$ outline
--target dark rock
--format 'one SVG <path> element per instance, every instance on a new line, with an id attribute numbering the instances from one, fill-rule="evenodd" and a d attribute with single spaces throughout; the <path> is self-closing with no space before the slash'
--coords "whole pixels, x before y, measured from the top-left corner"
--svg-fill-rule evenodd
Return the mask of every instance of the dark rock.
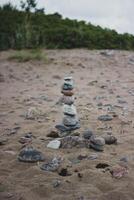
<path id="1" fill-rule="evenodd" d="M 0 145 L 5 145 L 8 141 L 9 140 L 5 138 L 1 138 L 0 141 Z"/>
<path id="2" fill-rule="evenodd" d="M 84 139 L 90 139 L 91 137 L 92 135 L 93 137 L 93 133 L 92 130 L 88 129 L 84 131 L 83 135 Z"/>
<path id="3" fill-rule="evenodd" d="M 60 176 L 69 176 L 72 175 L 68 172 L 67 168 L 62 168 L 59 173 Z"/>
<path id="4" fill-rule="evenodd" d="M 24 137 L 28 138 L 32 138 L 33 137 L 32 132 L 28 132 L 30 133 L 26 133 Z"/>
<path id="5" fill-rule="evenodd" d="M 87 158 L 87 155 L 80 155 L 76 158 L 78 158 L 78 160 L 82 160 Z"/>
<path id="6" fill-rule="evenodd" d="M 27 147 L 24 149 L 19 153 L 18 160 L 24 162 L 33 162 L 44 161 L 44 157 L 42 153 L 37 150 L 32 148 L 33 147 Z"/>
<path id="7" fill-rule="evenodd" d="M 105 163 L 100 163 L 96 165 L 97 170 L 98 168 L 103 169 L 109 167 L 109 165 Z"/>
<path id="8" fill-rule="evenodd" d="M 64 83 L 62 87 L 63 90 L 71 90 L 75 87 L 73 85 L 68 83 Z"/>
<path id="9" fill-rule="evenodd" d="M 65 115 L 64 119 L 63 117 L 63 122 L 62 123 L 66 126 L 74 126 L 78 123 L 78 119 L 74 116 Z"/>
<path id="10" fill-rule="evenodd" d="M 55 138 L 59 137 L 59 133 L 57 129 L 54 129 L 50 131 L 51 132 L 47 134 L 47 137 Z"/>
<path id="11" fill-rule="evenodd" d="M 71 127 L 67 126 L 66 126 L 62 124 L 56 125 L 55 127 L 62 132 L 72 131 L 80 128 L 80 123 L 79 122 L 74 126 L 69 126 Z"/>
<path id="12" fill-rule="evenodd" d="M 110 121 L 114 118 L 112 116 L 108 115 L 102 115 L 98 117 L 98 120 L 103 121 Z"/>
<path id="13" fill-rule="evenodd" d="M 104 135 L 105 143 L 106 144 L 110 145 L 113 144 L 117 144 L 117 138 L 115 136 L 111 135 L 106 135 L 105 137 Z"/>

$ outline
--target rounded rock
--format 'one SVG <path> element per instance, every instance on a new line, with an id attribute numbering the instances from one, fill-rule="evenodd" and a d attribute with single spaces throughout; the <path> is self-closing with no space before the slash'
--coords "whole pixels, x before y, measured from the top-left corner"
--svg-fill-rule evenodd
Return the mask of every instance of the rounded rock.
<path id="1" fill-rule="evenodd" d="M 105 145 L 105 141 L 104 138 L 100 137 L 92 137 L 90 141 L 92 143 L 96 145 L 104 146 Z"/>
<path id="2" fill-rule="evenodd" d="M 93 133 L 92 130 L 88 129 L 84 131 L 83 135 L 84 139 L 90 139 L 91 137 L 92 135 L 93 137 Z"/>
<path id="3" fill-rule="evenodd" d="M 44 161 L 45 160 L 43 154 L 37 150 L 32 148 L 33 147 L 28 147 L 24 149 L 19 153 L 18 160 L 24 162 L 33 162 Z"/>

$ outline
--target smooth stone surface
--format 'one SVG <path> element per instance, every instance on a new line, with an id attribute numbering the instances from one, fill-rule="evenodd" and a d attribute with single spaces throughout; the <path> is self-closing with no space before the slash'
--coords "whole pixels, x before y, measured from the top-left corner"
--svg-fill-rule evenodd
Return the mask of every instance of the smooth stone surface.
<path id="1" fill-rule="evenodd" d="M 90 137 L 94 135 L 93 134 L 92 130 L 88 129 L 84 131 L 83 136 L 84 139 L 89 139 L 92 138 Z"/>
<path id="2" fill-rule="evenodd" d="M 66 126 L 62 124 L 56 125 L 55 127 L 62 132 L 72 131 L 80 128 L 80 123 L 79 122 L 74 126 Z"/>
<path id="3" fill-rule="evenodd" d="M 112 116 L 108 115 L 102 115 L 98 117 L 98 120 L 103 121 L 110 121 L 114 118 Z"/>
<path id="4" fill-rule="evenodd" d="M 24 162 L 31 162 L 44 161 L 45 160 L 43 154 L 37 150 L 32 148 L 33 147 L 28 147 L 24 149 L 20 152 L 18 156 L 18 160 Z"/>
<path id="5" fill-rule="evenodd" d="M 104 146 L 105 145 L 105 141 L 104 138 L 100 137 L 91 137 L 91 138 L 90 142 L 97 145 Z"/>
<path id="6" fill-rule="evenodd" d="M 74 97 L 72 96 L 67 96 L 63 95 L 60 100 L 60 102 L 65 104 L 70 105 L 74 103 Z"/>
<path id="7" fill-rule="evenodd" d="M 56 157 L 52 159 L 53 160 L 47 163 L 42 164 L 40 167 L 42 170 L 49 171 L 53 172 L 57 170 L 61 162 L 61 158 L 58 158 Z"/>
<path id="8" fill-rule="evenodd" d="M 63 110 L 64 114 L 71 115 L 71 116 L 75 116 L 77 114 L 76 109 L 77 108 L 73 105 L 66 105 L 66 103 L 63 107 Z"/>
<path id="9" fill-rule="evenodd" d="M 58 140 L 53 140 L 49 142 L 47 146 L 49 148 L 55 149 L 59 149 L 61 144 L 62 143 Z"/>
<path id="10" fill-rule="evenodd" d="M 74 90 L 62 90 L 61 93 L 67 96 L 73 96 L 74 94 Z"/>
<path id="11" fill-rule="evenodd" d="M 116 144 L 117 142 L 117 138 L 115 136 L 111 135 L 106 135 L 105 137 L 104 135 L 105 143 L 106 144 L 111 145 L 112 144 Z"/>
<path id="12" fill-rule="evenodd" d="M 63 122 L 62 123 L 66 126 L 74 126 L 78 123 L 78 119 L 74 116 L 65 115 L 64 119 L 63 117 Z"/>

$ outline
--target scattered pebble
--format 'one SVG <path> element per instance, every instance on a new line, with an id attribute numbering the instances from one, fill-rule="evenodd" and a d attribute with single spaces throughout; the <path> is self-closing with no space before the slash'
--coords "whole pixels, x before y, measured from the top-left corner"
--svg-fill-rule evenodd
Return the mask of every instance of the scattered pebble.
<path id="1" fill-rule="evenodd" d="M 54 157 L 56 158 L 53 158 L 50 162 L 42 164 L 40 167 L 42 170 L 54 172 L 55 171 L 58 169 L 62 160 L 59 156 L 59 159 L 58 157 Z"/>
<path id="2" fill-rule="evenodd" d="M 108 115 L 102 115 L 98 117 L 98 120 L 103 121 L 110 121 L 114 118 L 112 116 Z"/>

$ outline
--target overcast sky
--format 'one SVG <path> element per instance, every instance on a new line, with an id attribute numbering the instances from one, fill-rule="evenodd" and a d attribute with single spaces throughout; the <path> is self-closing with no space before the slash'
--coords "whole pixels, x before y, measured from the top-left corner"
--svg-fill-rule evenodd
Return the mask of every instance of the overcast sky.
<path id="1" fill-rule="evenodd" d="M 128 32 L 134 34 L 134 0 L 37 0 L 38 4 L 38 7 L 44 7 L 46 13 L 50 13 L 59 12 L 64 17 L 72 18 L 73 19 L 84 20 L 88 22 L 90 22 L 96 25 L 99 25 L 103 27 L 106 27 L 114 29 L 121 33 Z M 8 2 L 13 2 L 13 4 L 15 4 L 19 5 L 20 0 L 0 0 L 0 4 L 2 4 Z"/>

